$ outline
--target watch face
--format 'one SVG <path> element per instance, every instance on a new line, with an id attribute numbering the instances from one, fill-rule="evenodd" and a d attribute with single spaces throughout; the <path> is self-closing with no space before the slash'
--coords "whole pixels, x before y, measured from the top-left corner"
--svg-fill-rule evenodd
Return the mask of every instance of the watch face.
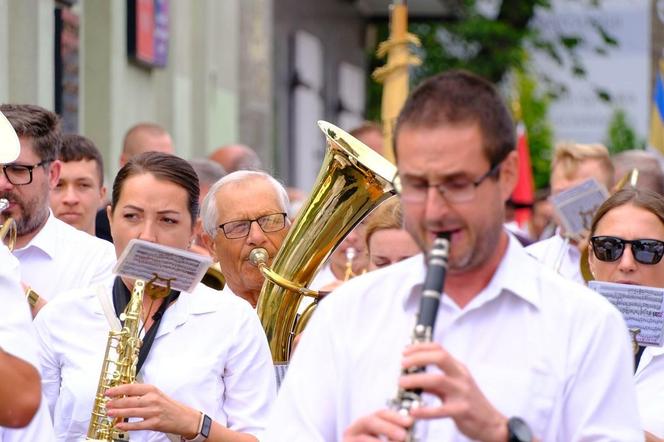
<path id="1" fill-rule="evenodd" d="M 209 416 L 205 415 L 203 419 L 203 422 L 202 427 L 200 433 L 205 438 L 209 437 L 210 432 L 211 428 L 212 422 L 211 418 Z"/>
<path id="2" fill-rule="evenodd" d="M 526 422 L 522 418 L 515 417 L 508 420 L 509 442 L 532 442 L 532 433 L 529 427 Z"/>

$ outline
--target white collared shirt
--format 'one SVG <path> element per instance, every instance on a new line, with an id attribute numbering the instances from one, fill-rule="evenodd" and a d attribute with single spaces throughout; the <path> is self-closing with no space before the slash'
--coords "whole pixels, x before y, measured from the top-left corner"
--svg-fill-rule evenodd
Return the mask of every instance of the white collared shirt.
<path id="1" fill-rule="evenodd" d="M 664 348 L 648 346 L 644 351 L 640 360 L 638 368 L 634 376 L 640 413 L 644 429 L 649 432 L 660 438 L 664 438 Z"/>
<path id="2" fill-rule="evenodd" d="M 311 282 L 308 287 L 313 290 L 319 290 L 334 282 L 338 280 L 332 271 L 328 261 L 319 271 Z"/>
<path id="3" fill-rule="evenodd" d="M 565 278 L 586 285 L 580 270 L 580 264 L 581 254 L 576 246 L 570 243 L 565 244 L 565 239 L 561 236 L 558 230 L 555 235 L 546 239 L 532 244 L 526 247 L 526 251 L 545 266 L 550 268 Z"/>
<path id="4" fill-rule="evenodd" d="M 529 257 L 516 239 L 510 238 L 509 247 L 490 283 L 462 310 L 445 295 L 440 304 L 434 339 L 467 367 L 483 394 L 505 416 L 519 416 L 525 419 L 540 441 L 643 441 L 643 435 L 637 410 L 629 337 L 621 314 L 597 293 L 561 278 Z M 265 441 L 341 441 L 344 430 L 359 418 L 385 408 L 387 401 L 396 396 L 402 350 L 410 341 L 425 271 L 422 254 L 399 263 L 353 279 L 324 299 L 305 331 L 292 360 L 268 424 Z M 418 422 L 417 429 L 423 441 L 466 441 L 449 418 Z M 436 399 L 424 396 L 430 404 Z"/>
<path id="5" fill-rule="evenodd" d="M 14 250 L 13 253 L 21 263 L 21 279 L 35 290 L 39 295 L 47 300 L 51 300 L 61 292 L 100 283 L 112 276 L 112 269 L 116 261 L 115 251 L 112 244 L 77 229 L 56 218 L 51 211 L 45 224 L 33 239 L 23 248 Z"/>
<path id="6" fill-rule="evenodd" d="M 258 435 L 263 431 L 269 408 L 276 395 L 276 384 L 273 366 L 266 338 L 257 316 L 249 304 L 228 289 L 218 292 L 199 284 L 193 293 L 182 292 L 177 301 L 166 310 L 149 354 L 140 373 L 143 383 L 152 384 L 175 400 L 208 414 L 212 419 L 233 430 Z M 35 319 L 43 374 L 43 386 L 54 421 L 57 441 L 80 441 L 85 440 L 106 346 L 109 326 L 98 298 L 99 289 L 111 298 L 112 280 L 105 288 L 96 287 L 65 293 L 46 305 Z M 147 431 L 130 432 L 131 441 L 169 441 L 165 434 Z"/>
<path id="7" fill-rule="evenodd" d="M 31 364 L 39 369 L 37 342 L 28 305 L 19 281 L 19 264 L 15 257 L 11 255 L 6 246 L 0 243 L 0 306 L 0 346 L 2 350 Z M 43 397 L 40 407 L 31 421 L 25 428 L 15 429 L 0 427 L 0 442 L 17 442 L 50 441 L 54 440 L 52 426 L 46 403 Z"/>

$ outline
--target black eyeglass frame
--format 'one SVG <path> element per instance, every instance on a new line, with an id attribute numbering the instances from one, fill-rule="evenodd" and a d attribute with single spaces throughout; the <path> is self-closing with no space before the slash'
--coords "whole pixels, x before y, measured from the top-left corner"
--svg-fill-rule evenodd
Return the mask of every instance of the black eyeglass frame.
<path id="1" fill-rule="evenodd" d="M 641 264 L 648 265 L 654 265 L 659 263 L 664 256 L 664 241 L 653 239 L 640 239 L 628 240 L 618 237 L 608 235 L 592 236 L 590 240 L 595 257 L 599 260 L 605 262 L 617 262 L 622 256 L 628 243 L 631 247 L 631 252 L 634 260 Z M 606 243 L 607 239 L 615 242 L 619 248 L 614 256 L 609 257 L 598 253 L 598 248 L 604 247 L 598 243 L 600 242 Z M 654 244 L 660 247 L 656 250 L 645 250 L 645 244 Z M 652 259 L 644 259 L 643 253 L 652 254 Z"/>
<path id="2" fill-rule="evenodd" d="M 221 230 L 227 239 L 239 239 L 247 237 L 251 231 L 251 224 L 255 221 L 264 233 L 271 233 L 279 231 L 285 228 L 286 224 L 287 212 L 276 212 L 278 213 L 266 214 L 254 219 L 235 220 L 224 223 L 217 226 L 219 230 Z M 248 223 L 248 228 L 246 234 L 239 236 L 233 236 L 229 237 L 226 231 L 225 227 L 231 224 L 235 224 L 238 223 Z M 271 217 L 277 215 L 282 215 L 282 225 L 280 228 L 273 230 L 267 230 L 261 225 L 260 220 Z"/>
<path id="3" fill-rule="evenodd" d="M 33 171 L 35 168 L 45 166 L 55 160 L 49 159 L 45 159 L 34 165 L 29 165 L 13 163 L 1 164 L 4 175 L 8 182 L 15 186 L 27 185 L 32 183 L 33 179 Z M 22 183 L 14 183 L 7 172 L 8 167 L 16 168 L 20 168 L 28 171 L 29 175 L 29 181 Z"/>

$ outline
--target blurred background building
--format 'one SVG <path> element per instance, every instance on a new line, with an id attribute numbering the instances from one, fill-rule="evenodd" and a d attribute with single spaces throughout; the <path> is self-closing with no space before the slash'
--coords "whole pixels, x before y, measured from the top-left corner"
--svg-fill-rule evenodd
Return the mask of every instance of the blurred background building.
<path id="1" fill-rule="evenodd" d="M 286 183 L 306 189 L 316 176 L 324 150 L 323 137 L 314 122 L 324 118 L 346 129 L 360 124 L 370 110 L 370 89 L 379 87 L 368 78 L 376 60 L 371 56 L 387 22 L 390 0 L 193 0 L 0 0 L 0 102 L 34 103 L 57 111 L 63 118 L 66 132 L 78 132 L 93 139 L 104 153 L 108 176 L 112 177 L 117 170 L 124 132 L 136 122 L 149 121 L 161 124 L 172 134 L 178 155 L 187 158 L 204 156 L 223 144 L 240 142 L 255 148 L 265 165 Z M 580 31 L 587 44 L 580 54 L 587 66 L 584 81 L 535 54 L 533 65 L 567 83 L 569 94 L 551 104 L 550 115 L 555 138 L 574 138 L 581 142 L 599 141 L 617 105 L 625 110 L 639 138 L 647 138 L 652 87 L 664 44 L 664 2 L 656 0 L 603 0 L 601 8 L 582 8 L 577 1 L 555 0 L 555 7 L 538 16 L 531 24 L 554 36 Z M 410 0 L 411 22 L 452 21 L 458 12 L 458 2 L 451 0 Z M 611 56 L 602 58 L 592 43 L 597 37 L 588 32 L 597 21 L 607 27 L 621 43 Z M 610 106 L 597 101 L 597 89 L 606 89 L 614 95 Z M 497 1 L 483 2 L 486 15 L 496 14 Z"/>

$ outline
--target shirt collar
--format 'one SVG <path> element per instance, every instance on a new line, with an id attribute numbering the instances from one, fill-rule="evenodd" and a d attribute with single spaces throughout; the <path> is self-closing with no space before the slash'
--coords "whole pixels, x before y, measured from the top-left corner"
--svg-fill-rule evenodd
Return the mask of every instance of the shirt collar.
<path id="1" fill-rule="evenodd" d="M 536 275 L 538 270 L 538 262 L 528 254 L 516 238 L 512 234 L 507 233 L 509 238 L 507 249 L 488 285 L 477 294 L 475 298 L 463 309 L 467 310 L 477 308 L 505 293 L 519 297 L 537 308 L 541 306 L 538 284 L 536 278 L 530 277 L 524 277 L 524 275 Z M 405 280 L 403 286 L 408 287 L 408 291 L 403 298 L 403 307 L 407 310 L 419 301 L 423 283 L 426 273 L 426 265 L 422 254 L 403 262 L 411 262 L 411 270 Z M 442 303 L 448 302 L 453 304 L 450 300 L 443 297 Z M 418 260 L 419 265 L 414 264 L 411 260 Z"/>
<path id="2" fill-rule="evenodd" d="M 540 291 L 535 276 L 538 272 L 538 262 L 526 252 L 524 248 L 514 236 L 508 233 L 509 240 L 507 249 L 497 269 L 488 285 L 479 293 L 478 298 L 482 296 L 485 292 L 490 295 L 489 299 L 493 299 L 505 291 L 524 300 L 538 308 L 541 306 Z M 531 277 L 523 277 L 527 275 Z"/>
<path id="3" fill-rule="evenodd" d="M 56 218 L 55 217 L 49 208 L 49 214 L 45 224 L 25 247 L 17 250 L 19 252 L 26 250 L 32 247 L 39 249 L 53 260 L 57 252 L 57 239 L 59 235 L 59 227 L 58 223 L 64 223 Z"/>

